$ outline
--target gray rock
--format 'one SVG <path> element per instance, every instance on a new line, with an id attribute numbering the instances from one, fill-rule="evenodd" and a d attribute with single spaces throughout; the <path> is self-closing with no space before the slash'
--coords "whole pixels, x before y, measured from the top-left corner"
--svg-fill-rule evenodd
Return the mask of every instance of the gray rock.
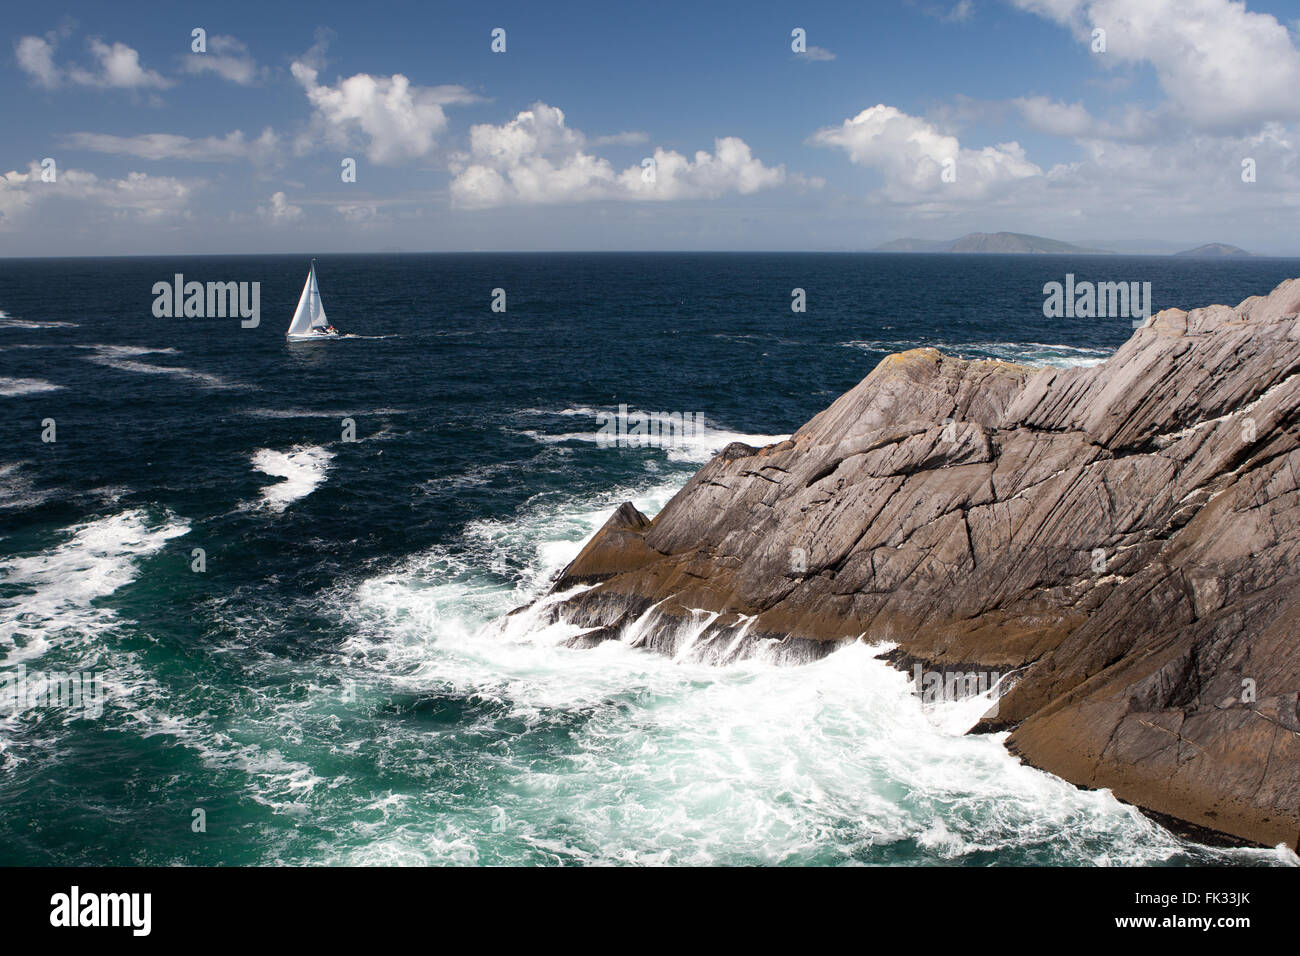
<path id="1" fill-rule="evenodd" d="M 1121 798 L 1161 814 L 1261 844 L 1300 843 L 1300 587 L 1300 447 L 1300 280 L 1288 280 L 1270 295 L 1227 306 L 1159 312 L 1102 366 L 1058 370 L 952 358 L 928 348 L 892 355 L 787 441 L 759 449 L 733 444 L 702 468 L 651 522 L 625 503 L 565 571 L 555 588 L 595 585 L 554 606 L 556 616 L 591 629 L 585 643 L 629 632 L 644 646 L 724 662 L 760 653 L 784 661 L 806 661 L 848 641 L 895 642 L 900 659 L 1020 671 L 1020 678 L 980 730 L 1013 729 L 1007 745 L 1026 760 L 1083 786 L 1110 788 Z"/>

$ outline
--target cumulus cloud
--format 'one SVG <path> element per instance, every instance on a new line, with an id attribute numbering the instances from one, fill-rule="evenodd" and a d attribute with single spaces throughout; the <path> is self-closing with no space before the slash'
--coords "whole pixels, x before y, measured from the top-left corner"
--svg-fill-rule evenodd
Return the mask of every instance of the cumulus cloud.
<path id="1" fill-rule="evenodd" d="M 175 134 L 155 133 L 126 136 L 87 132 L 72 133 L 66 140 L 67 147 L 108 154 L 124 155 L 156 161 L 173 160 L 208 162 L 224 162 L 245 160 L 260 164 L 275 162 L 279 147 L 279 138 L 269 126 L 255 139 L 248 139 L 242 131 L 235 130 L 223 137 L 193 138 Z"/>
<path id="2" fill-rule="evenodd" d="M 84 85 L 126 89 L 149 88 L 166 88 L 172 83 L 156 72 L 145 68 L 140 64 L 138 51 L 118 41 L 109 45 L 96 38 L 89 40 L 89 49 L 98 62 L 98 70 L 71 69 L 68 74 L 72 81 Z"/>
<path id="3" fill-rule="evenodd" d="M 292 222 L 301 218 L 303 214 L 302 208 L 288 202 L 286 195 L 283 191 L 278 191 L 272 194 L 268 205 L 256 207 L 258 215 L 273 225 L 280 225 Z"/>
<path id="4" fill-rule="evenodd" d="M 58 37 L 52 33 L 44 37 L 24 36 L 16 42 L 15 51 L 18 64 L 36 85 L 49 89 L 57 88 L 65 82 L 82 86 L 109 89 L 162 89 L 171 86 L 171 82 L 156 72 L 141 66 L 138 52 L 134 48 L 119 42 L 108 44 L 97 38 L 90 38 L 86 43 L 94 62 L 93 67 L 76 66 L 60 67 L 53 58 Z"/>
<path id="5" fill-rule="evenodd" d="M 235 37 L 224 35 L 215 35 L 207 38 L 205 53 L 188 52 L 183 62 L 183 69 L 190 74 L 214 73 L 227 81 L 240 85 L 252 85 L 261 74 L 246 45 Z"/>
<path id="6" fill-rule="evenodd" d="M 638 145 L 649 141 L 649 135 L 642 131 L 627 131 L 618 133 L 593 137 L 588 140 L 592 146 L 615 146 Z"/>
<path id="7" fill-rule="evenodd" d="M 948 22 L 967 22 L 971 17 L 974 10 L 974 5 L 972 0 L 960 0 L 941 18 Z"/>
<path id="8" fill-rule="evenodd" d="M 1264 121 L 1300 118 L 1300 101 L 1294 93 L 1300 86 L 1300 52 L 1288 28 L 1271 15 L 1247 11 L 1246 4 L 1232 0 L 1012 0 L 1020 7 L 1069 27 L 1082 42 L 1090 43 L 1093 29 L 1106 30 L 1106 52 L 1094 55 L 1100 66 L 1126 62 L 1150 63 L 1174 111 L 1186 122 L 1206 130 L 1256 125 Z"/>
<path id="9" fill-rule="evenodd" d="M 54 45 L 53 40 L 34 36 L 24 36 L 15 45 L 16 58 L 19 66 L 39 86 L 49 89 L 57 87 L 61 81 L 61 71 L 53 61 Z"/>
<path id="10" fill-rule="evenodd" d="M 841 125 L 818 130 L 808 141 L 813 145 L 843 149 L 852 163 L 875 169 L 881 173 L 886 188 L 900 198 L 905 194 L 923 196 L 943 190 L 948 198 L 983 198 L 1002 184 L 1015 183 L 1042 175 L 1042 170 L 1027 159 L 1024 151 L 1015 141 L 977 149 L 962 148 L 957 138 L 940 132 L 928 121 L 883 104 L 879 104 L 845 120 Z M 955 170 L 956 182 L 945 182 L 941 175 L 949 161 Z"/>
<path id="11" fill-rule="evenodd" d="M 0 226 L 10 227 L 20 224 L 26 212 L 39 203 L 54 201 L 78 202 L 118 218 L 125 217 L 147 221 L 165 218 L 186 213 L 196 184 L 172 177 L 133 172 L 120 179 L 101 179 L 93 173 L 76 169 L 60 169 L 54 182 L 43 182 L 40 164 L 33 160 L 25 172 L 14 170 L 0 175 Z"/>
<path id="12" fill-rule="evenodd" d="M 539 102 L 502 125 L 478 124 L 471 129 L 470 150 L 453 157 L 451 194 L 454 204 L 465 207 L 617 200 L 713 199 L 732 192 L 744 194 L 779 185 L 787 179 L 784 166 L 768 167 L 752 155 L 749 145 L 737 137 L 715 139 L 713 154 L 700 149 L 690 159 L 674 151 L 656 148 L 650 162 L 617 171 L 609 161 L 588 152 L 586 137 L 578 130 L 567 126 L 563 110 Z"/>
<path id="13" fill-rule="evenodd" d="M 293 62 L 290 71 L 305 91 L 313 107 L 315 125 L 330 143 L 345 148 L 360 142 L 369 160 L 380 165 L 391 165 L 432 155 L 447 124 L 444 105 L 477 101 L 477 97 L 461 86 L 422 87 L 412 84 L 402 73 L 379 77 L 363 73 L 341 79 L 332 86 L 318 81 L 319 72 L 310 55 Z M 310 143 L 303 141 L 302 149 L 309 148 Z"/>
<path id="14" fill-rule="evenodd" d="M 1182 121 L 1165 109 L 1147 110 L 1132 103 L 1104 119 L 1096 117 L 1080 102 L 1069 104 L 1042 96 L 1016 98 L 1011 102 L 1029 127 L 1046 134 L 1073 139 L 1099 139 L 1140 142 L 1140 141 L 1169 143 L 1184 136 L 1187 131 Z"/>

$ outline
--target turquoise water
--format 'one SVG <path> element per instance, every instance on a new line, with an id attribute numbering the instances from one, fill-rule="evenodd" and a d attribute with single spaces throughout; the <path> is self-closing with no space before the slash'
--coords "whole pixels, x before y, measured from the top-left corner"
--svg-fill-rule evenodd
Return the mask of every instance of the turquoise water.
<path id="1" fill-rule="evenodd" d="M 1300 271 L 1297 261 L 1195 262 L 1168 259 L 782 255 L 325 256 L 317 267 L 329 319 L 355 338 L 290 346 L 282 337 L 306 271 L 305 257 L 3 261 L 0 277 L 0 673 L 95 672 L 106 690 L 102 713 L 47 705 L 0 715 L 0 863 L 940 864 L 1294 862 L 1285 851 L 1211 849 L 1182 841 L 1103 792 L 1084 792 L 1016 762 L 995 736 L 965 737 L 971 705 L 923 711 L 907 680 L 860 644 L 799 668 L 757 660 L 727 667 L 654 655 L 615 641 L 589 651 L 561 647 L 566 631 L 509 611 L 534 599 L 623 499 L 652 515 L 716 449 L 735 439 L 758 444 L 789 433 L 868 372 L 885 352 L 917 345 L 1060 366 L 1101 360 L 1130 333 L 1127 320 L 1044 320 L 1041 285 L 1072 270 L 1079 278 L 1151 280 L 1157 306 L 1238 301 Z M 151 287 L 179 271 L 191 280 L 261 281 L 262 325 L 243 330 L 236 319 L 154 319 Z M 672 450 L 598 447 L 595 414 L 623 404 L 645 411 L 702 413 L 708 427 L 696 443 Z M 807 290 L 809 312 L 790 313 L 791 288 Z M 507 289 L 508 312 L 490 312 L 491 289 Z M 55 420 L 57 441 L 41 442 L 44 419 Z M 344 418 L 354 420 L 357 441 L 343 441 Z M 206 570 L 192 570 L 194 548 L 204 549 Z"/>

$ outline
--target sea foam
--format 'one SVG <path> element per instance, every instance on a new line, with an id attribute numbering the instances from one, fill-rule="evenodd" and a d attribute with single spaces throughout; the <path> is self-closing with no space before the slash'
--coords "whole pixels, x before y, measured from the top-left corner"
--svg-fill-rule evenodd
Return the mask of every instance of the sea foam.
<path id="1" fill-rule="evenodd" d="M 291 503 L 309 495 L 325 481 L 333 453 L 320 446 L 295 446 L 287 452 L 263 448 L 256 451 L 252 457 L 252 464 L 255 469 L 271 476 L 283 479 L 262 489 L 262 502 L 273 511 L 284 511 Z"/>
<path id="2" fill-rule="evenodd" d="M 188 522 L 170 515 L 157 522 L 140 508 L 97 519 L 63 530 L 63 542 L 43 552 L 0 559 L 0 578 L 9 593 L 0 600 L 0 658 L 6 666 L 40 657 L 55 643 L 79 637 L 93 637 L 116 623 L 115 612 L 94 603 L 134 580 L 138 573 L 138 561 L 161 550 L 169 539 L 188 533 Z"/>
<path id="3" fill-rule="evenodd" d="M 51 383 L 42 379 L 30 378 L 17 378 L 0 376 L 0 397 L 18 397 L 28 395 L 44 393 L 61 389 L 63 386 Z"/>

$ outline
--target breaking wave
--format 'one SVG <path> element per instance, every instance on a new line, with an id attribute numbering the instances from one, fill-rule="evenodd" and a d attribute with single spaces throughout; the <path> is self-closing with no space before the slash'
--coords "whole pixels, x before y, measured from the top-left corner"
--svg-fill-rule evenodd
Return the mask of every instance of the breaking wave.
<path id="1" fill-rule="evenodd" d="M 1113 349 L 1027 342 L 964 342 L 952 343 L 940 340 L 857 340 L 840 343 L 845 347 L 860 349 L 868 352 L 889 354 L 919 348 L 931 347 L 947 354 L 970 359 L 993 359 L 1035 366 L 1058 367 L 1092 366 L 1101 364 L 1113 353 Z"/>
<path id="2" fill-rule="evenodd" d="M 283 511 L 292 503 L 309 495 L 325 481 L 333 453 L 320 446 L 295 446 L 286 452 L 263 448 L 256 451 L 252 457 L 252 465 L 257 470 L 282 480 L 267 486 L 262 491 L 262 502 L 273 511 Z"/>

